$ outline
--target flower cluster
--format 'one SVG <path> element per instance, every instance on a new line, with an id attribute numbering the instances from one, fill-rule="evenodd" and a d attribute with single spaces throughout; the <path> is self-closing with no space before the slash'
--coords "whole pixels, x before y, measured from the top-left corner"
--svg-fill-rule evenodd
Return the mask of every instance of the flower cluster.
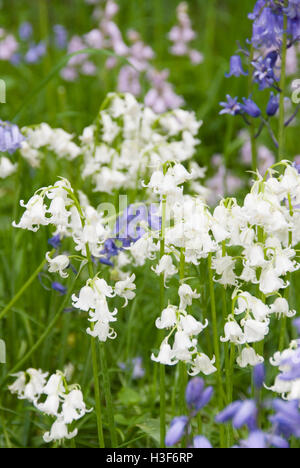
<path id="1" fill-rule="evenodd" d="M 168 35 L 170 41 L 173 43 L 170 51 L 173 55 L 178 56 L 188 56 L 192 63 L 196 65 L 203 61 L 203 57 L 201 53 L 194 49 L 190 48 L 190 42 L 196 38 L 196 34 L 193 30 L 191 25 L 191 21 L 188 12 L 188 4 L 185 2 L 183 2 L 178 5 L 177 10 L 177 16 L 178 24 L 172 28 Z"/>
<path id="2" fill-rule="evenodd" d="M 78 157 L 81 152 L 80 147 L 73 142 L 73 135 L 70 134 L 62 129 L 52 129 L 47 123 L 42 123 L 32 127 L 26 127 L 22 128 L 22 133 L 26 136 L 26 140 L 22 141 L 20 152 L 22 157 L 33 167 L 39 167 L 41 159 L 43 158 L 43 151 L 47 150 L 55 154 L 58 159 L 64 158 L 67 160 L 72 161 Z"/>
<path id="3" fill-rule="evenodd" d="M 279 107 L 284 105 L 284 100 L 291 106 L 290 98 L 284 97 L 285 89 L 280 89 L 282 76 L 295 74 L 297 70 L 298 50 L 296 46 L 300 39 L 300 23 L 299 4 L 298 0 L 283 1 L 263 0 L 257 0 L 252 13 L 248 17 L 253 23 L 250 44 L 250 49 L 240 47 L 237 54 L 233 55 L 230 60 L 230 70 L 226 77 L 238 77 L 250 74 L 248 88 L 249 96 L 241 101 L 237 98 L 232 98 L 228 93 L 227 101 L 219 103 L 223 108 L 219 114 L 241 115 L 246 125 L 252 127 L 252 142 L 251 140 L 253 163 L 253 169 L 255 169 L 256 150 L 254 146 L 256 140 L 265 127 L 276 148 L 280 146 L 276 138 L 270 121 L 278 112 Z M 257 84 L 260 91 L 271 89 L 267 105 L 264 111 L 259 107 L 252 96 L 254 88 L 253 84 Z M 295 111 L 285 122 L 285 126 L 289 125 L 296 117 L 299 109 L 297 107 Z M 244 57 L 247 65 L 247 71 L 243 66 L 242 56 Z M 261 124 L 256 128 L 255 121 L 259 120 Z M 281 110 L 281 119 L 283 114 Z"/>
<path id="4" fill-rule="evenodd" d="M 59 371 L 49 376 L 49 373 L 38 369 L 29 368 L 25 371 L 14 374 L 16 380 L 9 388 L 10 392 L 17 395 L 19 399 L 25 399 L 32 403 L 36 409 L 40 411 L 44 414 L 56 418 L 49 432 L 44 433 L 43 438 L 46 443 L 55 442 L 73 438 L 78 434 L 77 428 L 70 432 L 68 426 L 80 419 L 87 413 L 92 411 L 92 409 L 88 410 L 83 399 L 83 395 L 78 385 L 68 385 L 64 374 Z"/>
<path id="5" fill-rule="evenodd" d="M 108 307 L 107 298 L 111 298 L 117 295 L 120 297 L 125 299 L 125 305 L 136 296 L 134 291 L 136 287 L 134 283 L 135 276 L 134 274 L 129 277 L 116 283 L 114 288 L 108 285 L 106 281 L 97 277 L 88 280 L 85 286 L 81 289 L 78 298 L 74 293 L 72 297 L 73 307 L 89 313 L 89 320 L 92 325 L 86 330 L 88 334 L 99 339 L 99 341 L 105 342 L 108 338 L 113 339 L 117 336 L 115 331 L 110 327 L 110 323 L 116 321 L 117 308 L 116 308 L 111 312 Z"/>
<path id="6" fill-rule="evenodd" d="M 19 202 L 25 209 L 19 224 L 13 223 L 14 227 L 30 230 L 36 232 L 41 225 L 53 225 L 56 229 L 55 234 L 48 242 L 57 249 L 62 238 L 66 236 L 73 238 L 75 250 L 81 252 L 81 257 L 72 256 L 82 261 L 83 265 L 91 262 L 91 257 L 101 260 L 103 256 L 103 247 L 110 239 L 111 231 L 102 219 L 103 213 L 98 213 L 88 202 L 87 198 L 81 193 L 79 202 L 70 184 L 66 179 L 62 179 L 51 186 L 40 189 L 25 205 L 23 201 Z M 72 295 L 73 307 L 89 313 L 89 319 L 93 325 L 87 329 L 87 333 L 94 337 L 98 337 L 101 342 L 116 336 L 114 330 L 110 328 L 109 323 L 116 320 L 117 309 L 110 313 L 106 298 L 117 296 L 125 300 L 124 308 L 135 296 L 135 274 L 129 275 L 119 269 L 120 280 L 116 282 L 113 289 L 104 279 L 96 277 L 88 279 L 87 283 L 81 290 L 78 297 Z M 53 256 L 50 251 L 46 255 L 49 273 L 58 273 L 63 279 L 69 276 L 65 270 L 70 266 L 70 257 L 64 254 Z M 55 282 L 52 287 L 62 293 L 66 292 L 63 286 Z M 47 207 L 47 200 L 51 201 Z"/>
<path id="7" fill-rule="evenodd" d="M 70 60 L 68 64 L 61 72 L 62 77 L 68 81 L 74 81 L 81 73 L 85 75 L 96 75 L 97 67 L 86 53 L 78 53 L 86 48 L 111 50 L 114 54 L 106 60 L 106 67 L 109 71 L 119 65 L 117 56 L 126 59 L 127 64 L 121 66 L 118 77 L 118 91 L 122 93 L 130 93 L 135 96 L 140 96 L 142 92 L 141 77 L 147 82 L 149 88 L 145 97 L 145 104 L 158 113 L 163 113 L 170 109 L 175 109 L 184 103 L 183 99 L 174 92 L 172 84 L 168 82 L 169 70 L 157 70 L 152 64 L 155 54 L 152 48 L 144 43 L 139 33 L 131 29 L 127 31 L 127 44 L 115 19 L 119 9 L 118 4 L 112 0 L 107 0 L 100 6 L 96 6 L 93 16 L 98 23 L 97 27 L 82 36 L 76 35 L 70 39 L 67 50 L 71 54 L 76 53 Z M 202 55 L 195 50 L 190 50 L 191 61 L 198 64 L 202 59 Z"/>
<path id="8" fill-rule="evenodd" d="M 132 95 L 128 94 L 123 95 L 109 94 L 97 118 L 96 124 L 85 128 L 81 137 L 81 147 L 84 158 L 83 179 L 91 175 L 97 191 L 110 193 L 114 190 L 134 188 L 138 185 L 140 179 L 143 179 L 151 167 L 156 167 L 167 161 L 184 161 L 191 158 L 199 141 L 196 137 L 201 123 L 197 121 L 193 113 L 177 110 L 167 113 L 162 116 L 157 115 L 150 109 L 139 104 Z"/>

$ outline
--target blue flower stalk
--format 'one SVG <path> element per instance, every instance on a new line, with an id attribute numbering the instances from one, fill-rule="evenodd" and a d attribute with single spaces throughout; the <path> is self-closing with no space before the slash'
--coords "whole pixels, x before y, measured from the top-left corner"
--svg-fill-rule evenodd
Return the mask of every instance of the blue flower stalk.
<path id="1" fill-rule="evenodd" d="M 294 118 L 299 110 L 298 107 L 294 114 L 285 122 L 285 111 L 284 107 L 286 83 L 286 60 L 288 48 L 300 41 L 300 7 L 299 0 L 257 0 L 253 12 L 247 16 L 252 22 L 252 35 L 249 41 L 250 49 L 240 47 L 238 53 L 232 56 L 230 60 L 230 71 L 224 76 L 229 77 L 240 77 L 248 75 L 248 97 L 243 99 L 243 105 L 238 99 L 227 95 L 227 102 L 219 103 L 223 108 L 219 114 L 241 115 L 249 129 L 252 154 L 252 169 L 257 170 L 257 159 L 256 140 L 265 127 L 277 149 L 277 156 L 278 160 L 285 158 L 285 129 Z M 258 84 L 258 91 L 273 89 L 266 109 L 265 119 L 260 108 L 253 99 L 254 84 Z M 277 114 L 279 109 L 278 137 L 276 138 L 269 120 Z M 240 53 L 244 56 L 248 66 L 248 72 L 244 70 L 243 62 Z M 256 130 L 255 119 L 260 119 L 260 126 Z M 279 62 L 280 60 L 280 78 L 278 76 Z"/>
<path id="2" fill-rule="evenodd" d="M 204 436 L 200 435 L 193 437 L 192 430 L 192 421 L 199 413 L 210 401 L 213 395 L 213 387 L 205 387 L 205 383 L 203 379 L 196 377 L 188 382 L 185 393 L 185 400 L 188 410 L 188 415 L 182 415 L 174 418 L 171 422 L 165 440 L 165 445 L 168 447 L 174 446 L 185 439 L 185 441 L 188 447 L 201 448 L 211 448 L 211 444 Z"/>

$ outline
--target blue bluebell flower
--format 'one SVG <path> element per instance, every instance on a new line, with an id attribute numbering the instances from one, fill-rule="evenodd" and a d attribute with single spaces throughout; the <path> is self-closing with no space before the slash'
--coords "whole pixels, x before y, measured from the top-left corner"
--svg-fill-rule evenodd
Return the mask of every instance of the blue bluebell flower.
<path id="1" fill-rule="evenodd" d="M 176 445 L 182 438 L 184 435 L 186 431 L 188 423 L 188 417 L 184 416 L 178 416 L 180 417 L 175 417 L 171 422 L 169 430 L 167 432 L 165 440 L 165 445 L 168 447 Z"/>
<path id="2" fill-rule="evenodd" d="M 278 45 L 279 46 L 281 41 L 283 30 L 283 11 L 281 6 L 273 4 L 272 7 L 268 6 L 265 6 L 265 2 L 259 2 L 255 9 L 255 13 L 249 16 L 253 21 L 252 37 L 251 41 L 253 46 L 257 48 L 263 46 L 270 47 Z M 271 4 L 268 2 L 269 6 Z"/>
<path id="3" fill-rule="evenodd" d="M 194 377 L 196 378 L 191 379 L 187 385 L 186 390 L 185 396 L 187 405 L 190 409 L 194 409 L 197 412 L 207 405 L 211 399 L 213 394 L 213 388 L 209 387 L 205 388 L 204 380 L 198 377 Z"/>
<path id="4" fill-rule="evenodd" d="M 257 412 L 256 402 L 253 400 L 246 400 L 244 401 L 236 401 L 227 406 L 227 407 L 216 416 L 216 422 L 220 423 L 224 423 L 232 420 L 232 424 L 234 428 L 238 429 L 242 427 L 243 425 L 247 425 L 250 430 L 255 430 L 257 427 Z"/>
<path id="5" fill-rule="evenodd" d="M 259 108 L 255 102 L 252 99 L 248 98 L 249 99 L 243 98 L 243 100 L 244 104 L 241 107 L 244 112 L 250 116 L 254 118 L 258 118 L 261 114 L 261 112 Z"/>
<path id="6" fill-rule="evenodd" d="M 297 331 L 298 335 L 300 335 L 300 317 L 297 318 L 293 320 L 293 324 Z M 298 170 L 298 173 L 300 173 L 300 164 L 298 165 L 293 166 Z"/>
<path id="7" fill-rule="evenodd" d="M 21 133 L 18 126 L 14 124 L 8 122 L 4 122 L 0 120 L 0 152 L 7 152 L 13 154 L 19 147 L 20 149 L 21 144 L 25 139 Z"/>
<path id="8" fill-rule="evenodd" d="M 65 295 L 67 291 L 67 287 L 66 289 L 61 283 L 57 282 L 52 282 L 51 285 L 52 289 L 58 292 L 59 292 L 60 295 Z"/>
<path id="9" fill-rule="evenodd" d="M 226 95 L 227 101 L 228 102 L 220 102 L 220 106 L 224 108 L 218 113 L 221 115 L 225 114 L 229 114 L 234 116 L 240 114 L 242 109 L 241 105 L 238 101 L 238 98 L 233 98 L 229 95 Z"/>
<path id="10" fill-rule="evenodd" d="M 288 34 L 292 39 L 293 43 L 294 42 L 300 41 L 300 4 L 299 0 L 289 0 L 288 4 L 286 8 L 284 8 L 284 11 L 288 17 L 288 21 L 287 30 Z"/>
<path id="11" fill-rule="evenodd" d="M 21 40 L 26 41 L 31 38 L 33 31 L 33 29 L 31 23 L 26 21 L 21 24 L 19 28 L 19 35 Z"/>
<path id="12" fill-rule="evenodd" d="M 289 448 L 288 442 L 283 438 L 277 435 L 264 433 L 263 431 L 258 430 L 250 433 L 248 439 L 240 441 L 240 447 L 248 449 L 265 449 L 273 447 L 280 448 L 284 449 Z"/>
<path id="13" fill-rule="evenodd" d="M 145 374 L 145 370 L 143 367 L 143 361 L 142 357 L 138 356 L 134 358 L 129 362 L 125 363 L 123 362 L 119 362 L 118 364 L 119 368 L 123 370 L 131 373 L 131 376 L 133 380 L 137 380 L 143 378 Z"/>
<path id="14" fill-rule="evenodd" d="M 188 382 L 186 389 L 185 396 L 186 402 L 189 408 L 195 407 L 197 403 L 203 392 L 205 384 L 203 379 L 199 377 L 195 377 Z"/>
<path id="15" fill-rule="evenodd" d="M 271 117 L 275 115 L 277 112 L 279 108 L 279 95 L 275 95 L 273 94 L 275 93 L 271 92 L 269 101 L 267 105 L 266 111 L 267 115 Z"/>
<path id="16" fill-rule="evenodd" d="M 282 360 L 280 364 L 282 367 L 283 365 L 285 369 L 280 375 L 280 379 L 283 380 L 288 381 L 295 380 L 300 378 L 300 346 L 291 356 L 287 358 Z"/>
<path id="17" fill-rule="evenodd" d="M 289 0 L 287 7 L 284 8 L 284 11 L 287 16 L 291 19 L 294 19 L 300 16 L 300 0 Z"/>
<path id="18" fill-rule="evenodd" d="M 255 4 L 254 9 L 252 13 L 248 14 L 248 18 L 251 20 L 253 20 L 257 19 L 260 14 L 262 10 L 266 5 L 266 1 L 264 0 L 258 0 Z"/>
<path id="19" fill-rule="evenodd" d="M 135 380 L 143 378 L 145 374 L 145 370 L 143 367 L 143 361 L 142 357 L 138 357 L 140 356 L 137 357 L 132 359 L 133 370 L 132 373 L 132 378 Z"/>
<path id="20" fill-rule="evenodd" d="M 255 82 L 259 84 L 259 89 L 262 90 L 272 86 L 276 87 L 276 82 L 280 81 L 275 74 L 275 68 L 278 57 L 278 52 L 274 50 L 269 52 L 265 58 L 261 56 L 255 60 L 251 62 L 252 66 L 254 67 L 254 71 L 253 78 Z"/>
<path id="21" fill-rule="evenodd" d="M 61 243 L 60 235 L 58 234 L 57 234 L 52 237 L 48 239 L 48 244 L 52 246 L 53 248 L 58 249 L 60 247 Z"/>
<path id="22" fill-rule="evenodd" d="M 193 444 L 193 448 L 196 448 L 209 449 L 213 448 L 209 440 L 204 436 L 199 435 L 195 437 L 194 436 Z"/>
<path id="23" fill-rule="evenodd" d="M 57 24 L 55 25 L 54 25 L 53 29 L 55 36 L 55 43 L 58 49 L 65 49 L 67 44 L 67 33 L 66 29 L 63 25 Z"/>
<path id="24" fill-rule="evenodd" d="M 33 64 L 39 62 L 39 61 L 46 53 L 46 46 L 44 42 L 41 42 L 37 44 L 32 44 L 29 49 L 26 53 L 24 57 L 25 62 L 29 64 Z"/>
<path id="25" fill-rule="evenodd" d="M 299 402 L 298 400 L 288 401 L 284 401 L 280 399 L 274 399 L 272 405 L 276 413 L 269 418 L 274 427 L 277 433 L 281 434 L 288 438 L 293 435 L 296 437 L 300 438 L 300 421 Z"/>
<path id="26" fill-rule="evenodd" d="M 18 53 L 13 54 L 11 58 L 10 57 L 10 62 L 12 65 L 17 66 L 22 62 L 22 54 L 17 52 Z"/>
<path id="27" fill-rule="evenodd" d="M 230 69 L 229 73 L 225 74 L 226 75 L 224 76 L 228 78 L 233 76 L 238 77 L 242 75 L 246 76 L 247 74 L 248 76 L 248 72 L 244 71 L 243 68 L 241 58 L 239 55 L 233 55 L 230 59 Z"/>
<path id="28" fill-rule="evenodd" d="M 128 247 L 131 243 L 135 242 L 145 234 L 145 230 L 142 226 L 143 224 L 148 226 L 151 230 L 159 230 L 161 225 L 161 218 L 158 213 L 157 207 L 151 204 L 149 208 L 143 204 L 135 205 L 137 204 L 132 204 L 124 211 L 122 215 L 118 217 L 114 230 L 117 239 L 122 240 L 124 247 Z"/>
<path id="29" fill-rule="evenodd" d="M 253 381 L 256 388 L 258 389 L 262 388 L 265 380 L 265 367 L 263 363 L 260 363 L 255 366 L 253 370 Z"/>

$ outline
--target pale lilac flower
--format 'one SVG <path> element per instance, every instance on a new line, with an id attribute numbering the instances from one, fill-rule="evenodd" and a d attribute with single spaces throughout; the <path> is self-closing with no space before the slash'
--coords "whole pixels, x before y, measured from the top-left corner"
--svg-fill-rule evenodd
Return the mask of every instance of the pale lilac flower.
<path id="1" fill-rule="evenodd" d="M 139 96 L 141 92 L 141 86 L 139 76 L 139 72 L 132 67 L 128 65 L 127 65 L 123 67 L 122 67 L 119 73 L 118 82 L 118 89 L 121 93 L 125 93 L 128 92 L 134 95 L 135 96 Z"/>
<path id="2" fill-rule="evenodd" d="M 166 70 L 159 72 L 153 69 L 148 75 L 153 86 L 150 90 L 145 97 L 145 105 L 150 107 L 157 113 L 163 113 L 170 109 L 174 109 L 178 108 L 183 105 L 184 101 L 180 96 L 176 95 L 171 84 L 166 81 L 170 73 Z"/>

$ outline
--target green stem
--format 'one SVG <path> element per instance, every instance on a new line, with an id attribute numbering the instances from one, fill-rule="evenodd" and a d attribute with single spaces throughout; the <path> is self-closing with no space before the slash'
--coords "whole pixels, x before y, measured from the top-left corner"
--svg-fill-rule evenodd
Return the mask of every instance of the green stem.
<path id="1" fill-rule="evenodd" d="M 91 348 L 92 358 L 93 374 L 94 382 L 95 402 L 96 412 L 97 426 L 99 447 L 104 449 L 105 445 L 103 433 L 102 413 L 100 393 L 99 378 L 98 362 L 97 358 L 96 339 L 93 337 L 91 337 Z M 91 279 L 94 277 L 93 264 L 91 259 L 91 255 L 88 243 L 86 245 L 86 251 L 88 262 L 89 275 Z M 93 329 L 93 324 L 91 328 Z"/>
<path id="2" fill-rule="evenodd" d="M 184 362 L 180 362 L 179 365 L 179 402 L 180 414 L 186 414 L 185 393 L 185 391 L 187 383 L 187 371 L 186 366 Z M 185 249 L 181 247 L 180 256 L 180 264 L 179 269 L 180 279 L 180 283 L 182 283 L 184 279 L 185 275 Z"/>
<path id="3" fill-rule="evenodd" d="M 218 409 L 221 411 L 223 408 L 223 395 L 222 374 L 220 354 L 219 341 L 219 337 L 217 323 L 217 319 L 216 308 L 214 287 L 212 265 L 212 254 L 210 253 L 208 257 L 209 282 L 209 286 L 211 303 L 211 309 L 212 321 L 213 335 L 214 351 L 215 355 L 217 372 L 218 394 Z M 220 442 L 221 448 L 225 447 L 224 429 L 223 425 L 220 425 Z"/>
<path id="4" fill-rule="evenodd" d="M 257 169 L 257 148 L 255 136 L 255 128 L 253 123 L 253 119 L 251 119 L 250 132 L 251 151 L 252 161 L 252 169 L 255 173 Z M 250 50 L 249 64 L 249 68 L 248 73 L 249 73 L 248 80 L 248 96 L 250 96 L 252 92 L 253 87 L 252 74 L 252 66 L 251 62 L 253 61 L 254 55 L 254 48 L 252 44 Z"/>
<path id="5" fill-rule="evenodd" d="M 206 12 L 205 29 L 205 35 L 204 39 L 205 49 L 204 54 L 205 52 L 206 66 L 206 84 L 210 83 L 212 78 L 213 72 L 214 61 L 213 59 L 214 55 L 214 51 L 216 28 L 216 15 L 217 11 L 216 4 L 216 0 L 210 0 L 207 4 Z M 201 1 L 200 10 L 202 14 L 203 8 L 203 3 Z"/>
<path id="6" fill-rule="evenodd" d="M 96 346 L 96 342 L 95 338 L 91 337 L 91 346 L 92 360 L 93 370 L 94 386 L 95 398 L 96 416 L 97 422 L 98 440 L 100 448 L 105 448 L 104 436 L 103 435 L 102 414 L 100 394 L 99 377 Z"/>
<path id="7" fill-rule="evenodd" d="M 160 444 L 161 448 L 165 448 L 166 423 L 166 396 L 165 373 L 165 366 L 162 364 L 160 364 Z M 165 252 L 165 238 L 166 216 L 166 200 L 163 196 L 162 205 L 162 215 L 161 228 L 160 251 L 160 259 L 162 258 Z M 160 277 L 160 310 L 162 311 L 164 308 L 165 297 L 164 296 L 165 292 L 164 281 L 164 277 L 163 273 Z"/>
<path id="8" fill-rule="evenodd" d="M 281 68 L 280 87 L 281 91 L 280 95 L 279 108 L 279 119 L 278 142 L 278 161 L 284 159 L 285 143 L 285 115 L 284 102 L 285 98 L 286 76 L 286 67 L 287 45 L 287 36 L 286 32 L 287 26 L 287 17 L 288 16 L 284 15 L 284 27 L 283 25 L 284 32 L 282 38 L 281 61 Z"/>
<path id="9" fill-rule="evenodd" d="M 100 345 L 100 362 L 103 375 L 103 380 L 104 392 L 107 408 L 108 419 L 111 441 L 112 448 L 117 448 L 118 444 L 114 416 L 114 412 L 112 396 L 109 376 L 107 362 L 106 351 L 105 346 L 102 342 Z"/>
<path id="10" fill-rule="evenodd" d="M 20 298 L 38 275 L 42 270 L 47 261 L 45 258 L 42 262 L 32 274 L 30 277 L 16 294 L 2 311 L 0 314 L 0 321 L 7 313 L 15 304 Z M 50 253 L 51 256 L 55 251 L 55 249 L 53 249 Z"/>
<path id="11" fill-rule="evenodd" d="M 232 401 L 232 393 L 231 389 L 232 385 L 231 364 L 230 345 L 229 343 L 224 343 L 225 365 L 226 387 L 227 401 L 228 406 Z M 228 313 L 227 308 L 227 298 L 226 291 L 225 287 L 222 287 L 222 294 L 223 316 L 223 320 L 222 327 L 224 328 L 227 318 Z M 226 440 L 228 448 L 232 446 L 233 432 L 230 424 L 226 429 Z M 226 241 L 222 241 L 222 256 L 225 257 L 226 255 Z"/>

